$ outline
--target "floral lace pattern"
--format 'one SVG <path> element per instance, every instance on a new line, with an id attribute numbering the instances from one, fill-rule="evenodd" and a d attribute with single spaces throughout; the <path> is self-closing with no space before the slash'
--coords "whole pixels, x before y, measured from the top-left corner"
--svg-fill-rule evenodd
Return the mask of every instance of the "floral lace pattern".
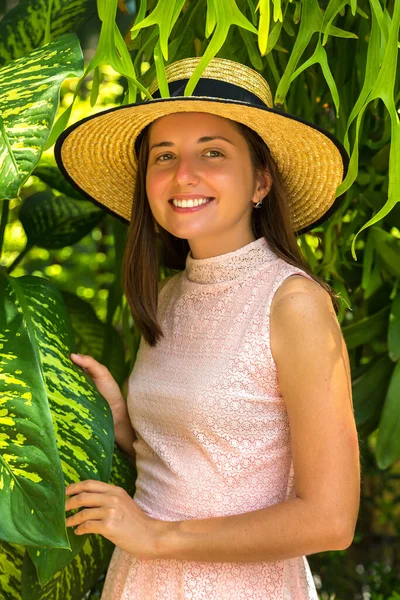
<path id="1" fill-rule="evenodd" d="M 269 317 L 272 300 L 277 289 L 287 277 L 297 274 L 309 277 L 304 271 L 287 263 L 272 251 L 264 238 L 260 238 L 235 251 L 204 259 L 194 259 L 189 251 L 185 270 L 171 278 L 159 292 L 158 319 L 165 335 L 156 347 L 151 348 L 142 338 L 136 361 L 129 380 L 128 411 L 138 439 L 134 442 L 138 475 L 134 500 L 148 515 L 161 520 L 179 520 L 238 514 L 273 505 L 295 496 L 289 425 L 285 404 L 280 394 L 275 363 L 270 349 Z M 317 600 L 315 585 L 305 556 L 274 562 L 235 563 L 216 563 L 158 559 L 150 560 L 138 559 L 116 547 L 110 564 L 101 600 Z"/>

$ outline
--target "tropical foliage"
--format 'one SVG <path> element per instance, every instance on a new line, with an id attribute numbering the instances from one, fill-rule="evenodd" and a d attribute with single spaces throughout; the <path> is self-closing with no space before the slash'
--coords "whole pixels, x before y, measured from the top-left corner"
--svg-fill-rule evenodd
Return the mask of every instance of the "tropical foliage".
<path id="1" fill-rule="evenodd" d="M 345 553 L 354 575 L 333 581 L 322 556 L 309 561 L 322 578 L 321 592 L 347 600 L 369 586 L 376 597 L 389 598 L 399 582 L 393 575 L 386 586 L 375 536 L 397 536 L 400 516 L 388 508 L 389 499 L 399 497 L 400 413 L 400 149 L 398 44 L 400 21 L 400 2 L 393 0 L 242 0 L 97 0 L 22 0 L 0 21 L 0 186 L 1 196 L 0 247 L 1 251 L 0 344 L 0 587 L 6 598 L 60 598 L 81 600 L 105 571 L 113 548 L 102 538 L 75 539 L 65 531 L 64 485 L 87 477 L 105 480 L 111 480 L 133 492 L 134 475 L 124 457 L 113 448 L 112 420 L 107 404 L 86 376 L 67 357 L 73 349 L 90 354 L 107 365 L 122 386 L 134 363 L 139 338 L 120 287 L 120 272 L 126 226 L 81 197 L 60 175 L 53 158 L 53 142 L 69 123 L 108 106 L 140 101 L 149 96 L 146 89 L 156 75 L 162 96 L 169 96 L 164 65 L 183 57 L 203 57 L 185 90 L 189 95 L 209 60 L 216 55 L 248 64 L 264 75 L 271 87 L 276 106 L 327 129 L 343 142 L 351 158 L 348 174 L 338 193 L 343 195 L 339 209 L 327 222 L 297 239 L 314 272 L 329 282 L 342 297 L 338 315 L 350 354 L 354 404 L 363 458 L 363 504 L 353 553 Z M 100 27 L 96 49 L 82 58 L 86 30 L 97 14 Z M 393 574 L 393 555 L 385 556 Z M 376 485 L 384 480 L 384 494 Z M 160 278 L 169 273 L 161 267 Z"/>

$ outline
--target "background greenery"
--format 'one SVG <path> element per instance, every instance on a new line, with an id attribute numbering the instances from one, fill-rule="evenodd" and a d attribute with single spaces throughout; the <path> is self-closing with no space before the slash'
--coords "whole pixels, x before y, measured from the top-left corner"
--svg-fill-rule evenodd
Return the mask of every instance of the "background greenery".
<path id="1" fill-rule="evenodd" d="M 60 81 L 60 103 L 49 120 L 41 149 L 29 168 L 19 169 L 21 185 L 10 174 L 7 164 L 12 152 L 19 161 L 18 140 L 13 139 L 8 108 L 17 102 L 16 124 L 25 119 L 30 106 L 23 77 L 16 93 L 7 96 L 8 103 L 1 103 L 0 187 L 3 199 L 0 238 L 5 231 L 0 263 L 13 279 L 28 275 L 49 280 L 61 292 L 79 349 L 101 358 L 112 354 L 114 367 L 123 365 L 116 375 L 122 384 L 132 368 L 139 339 L 121 291 L 118 277 L 125 230 L 124 224 L 83 202 L 66 184 L 55 168 L 52 143 L 66 126 L 97 110 L 144 99 L 144 90 L 156 74 L 162 83 L 164 65 L 177 59 L 196 55 L 205 57 L 195 77 L 214 55 L 234 59 L 260 71 L 270 84 L 276 105 L 333 132 L 346 146 L 351 157 L 349 173 L 339 192 L 345 193 L 341 207 L 329 221 L 297 239 L 314 272 L 330 283 L 343 297 L 338 316 L 348 346 L 352 368 L 353 396 L 362 457 L 362 500 L 355 541 L 349 550 L 309 556 L 321 598 L 388 600 L 400 599 L 399 505 L 400 491 L 400 204 L 400 151 L 398 42 L 400 21 L 400 2 L 379 0 L 292 0 L 199 0 L 143 0 L 139 3 L 110 0 L 72 0 L 66 4 L 58 0 L 23 0 L 17 4 L 2 1 L 0 29 L 0 97 L 7 80 L 4 69 L 12 69 L 16 58 L 29 65 L 31 51 L 48 52 L 46 43 L 60 43 L 61 35 L 76 32 L 85 59 L 77 76 Z M 34 598 L 57 598 L 72 577 L 67 568 L 58 571 L 43 590 L 33 584 L 36 574 L 31 564 L 23 566 L 23 548 L 3 541 L 0 556 L 0 588 L 4 598 Z M 83 568 L 70 567 L 78 573 L 68 591 L 68 598 L 98 597 L 110 552 L 98 547 L 89 552 L 100 557 L 98 570 L 85 578 Z M 121 477 L 118 460 L 114 460 L 114 477 Z M 10 139 L 11 153 L 4 150 L 4 139 Z M 125 471 L 125 486 L 134 476 Z M 196 84 L 193 77 L 186 92 Z M 0 434 L 6 431 L 0 419 Z"/>

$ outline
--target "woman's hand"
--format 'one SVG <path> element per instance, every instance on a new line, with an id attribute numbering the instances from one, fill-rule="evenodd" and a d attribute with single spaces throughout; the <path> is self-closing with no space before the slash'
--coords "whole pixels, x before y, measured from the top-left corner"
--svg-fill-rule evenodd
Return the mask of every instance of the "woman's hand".
<path id="1" fill-rule="evenodd" d="M 114 427 L 117 428 L 128 418 L 127 413 L 127 409 L 125 400 L 117 383 L 111 374 L 107 367 L 97 361 L 92 357 L 88 355 L 72 354 L 70 356 L 73 362 L 84 369 L 96 386 L 101 395 L 105 398 L 109 405 L 112 412 L 114 423 Z"/>
<path id="2" fill-rule="evenodd" d="M 157 542 L 158 536 L 166 523 L 148 517 L 138 506 L 125 490 L 119 487 L 96 480 L 86 480 L 68 485 L 65 492 L 69 497 L 66 502 L 66 511 L 84 507 L 80 511 L 67 518 L 67 527 L 76 526 L 75 534 L 101 534 L 119 547 L 138 558 L 157 558 Z"/>

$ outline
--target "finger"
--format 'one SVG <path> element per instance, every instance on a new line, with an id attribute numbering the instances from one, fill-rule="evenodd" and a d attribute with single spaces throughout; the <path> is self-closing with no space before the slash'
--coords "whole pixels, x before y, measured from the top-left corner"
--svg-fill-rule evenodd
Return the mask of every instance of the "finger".
<path id="1" fill-rule="evenodd" d="M 80 525 L 86 521 L 91 520 L 102 520 L 105 516 L 103 508 L 93 508 L 87 509 L 87 508 L 78 512 L 71 516 L 66 519 L 66 526 L 71 527 Z"/>
<path id="2" fill-rule="evenodd" d="M 86 355 L 71 353 L 70 356 L 71 360 L 83 368 L 92 376 L 97 378 L 106 377 L 109 375 L 109 371 L 107 367 L 96 360 L 90 355 Z"/>
<path id="3" fill-rule="evenodd" d="M 76 509 L 83 507 L 98 507 L 104 505 L 105 494 L 92 493 L 82 492 L 84 493 L 77 494 L 66 500 L 65 506 L 65 510 L 68 511 Z"/>
<path id="4" fill-rule="evenodd" d="M 91 492 L 104 493 L 109 490 L 109 487 L 116 488 L 110 484 L 100 481 L 96 480 L 83 480 L 85 481 L 76 482 L 71 484 L 66 487 L 66 494 L 70 496 L 71 495 L 78 494 L 82 492 Z"/>
<path id="5" fill-rule="evenodd" d="M 100 534 L 104 535 L 105 531 L 103 521 L 101 520 L 88 520 L 83 523 L 77 527 L 74 531 L 75 535 L 90 534 Z M 106 537 L 108 536 L 103 536 Z"/>

